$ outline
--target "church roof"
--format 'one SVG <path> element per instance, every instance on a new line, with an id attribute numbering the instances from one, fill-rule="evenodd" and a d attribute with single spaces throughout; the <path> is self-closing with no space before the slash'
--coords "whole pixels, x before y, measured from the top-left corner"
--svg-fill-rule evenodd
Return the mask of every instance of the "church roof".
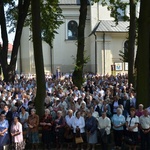
<path id="1" fill-rule="evenodd" d="M 80 0 L 59 0 L 59 4 L 64 5 L 79 5 L 80 4 Z"/>
<path id="2" fill-rule="evenodd" d="M 97 25 L 99 26 L 96 28 L 96 32 L 128 32 L 129 22 L 125 21 L 127 22 L 123 21 L 118 21 L 118 24 L 112 20 L 101 20 Z"/>

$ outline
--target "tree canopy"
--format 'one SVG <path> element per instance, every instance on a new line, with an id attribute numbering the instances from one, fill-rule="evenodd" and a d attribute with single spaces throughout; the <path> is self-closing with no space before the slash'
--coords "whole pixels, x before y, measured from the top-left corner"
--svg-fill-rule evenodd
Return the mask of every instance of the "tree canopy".
<path id="1" fill-rule="evenodd" d="M 0 20 L 3 44 L 0 55 L 1 59 L 1 64 L 4 76 L 4 80 L 7 82 L 10 81 L 8 82 L 14 81 L 15 71 L 17 59 L 18 51 L 18 49 L 20 45 L 20 40 L 22 32 L 23 27 L 29 25 L 31 28 L 32 21 L 30 4 L 31 0 L 17 0 L 19 1 L 11 0 L 2 0 L 0 1 L 1 5 L 1 9 Z M 43 40 L 45 40 L 52 48 L 52 42 L 57 31 L 56 31 L 59 26 L 63 23 L 61 19 L 62 18 L 61 11 L 61 10 L 58 4 L 58 0 L 54 0 L 51 2 L 48 0 L 41 0 L 40 3 L 40 10 L 41 8 L 40 16 L 42 21 L 41 22 L 41 32 Z M 7 30 L 6 26 L 8 26 L 11 28 L 9 32 L 15 32 L 15 38 L 13 44 L 13 48 L 11 56 L 10 64 L 7 63 L 8 40 Z M 4 6 L 7 8 L 5 13 L 4 9 Z"/>

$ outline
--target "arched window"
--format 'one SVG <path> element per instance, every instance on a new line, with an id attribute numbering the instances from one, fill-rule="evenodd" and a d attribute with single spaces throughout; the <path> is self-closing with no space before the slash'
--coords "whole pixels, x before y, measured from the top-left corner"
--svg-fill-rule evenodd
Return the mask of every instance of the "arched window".
<path id="1" fill-rule="evenodd" d="M 128 53 L 129 43 L 129 41 L 127 39 L 124 43 L 124 53 Z"/>
<path id="2" fill-rule="evenodd" d="M 76 40 L 78 35 L 78 25 L 76 21 L 72 20 L 68 22 L 68 40 Z"/>

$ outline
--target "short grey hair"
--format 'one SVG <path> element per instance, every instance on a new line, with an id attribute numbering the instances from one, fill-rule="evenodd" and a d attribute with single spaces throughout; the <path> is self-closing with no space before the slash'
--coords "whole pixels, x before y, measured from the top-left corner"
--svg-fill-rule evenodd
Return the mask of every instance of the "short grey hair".
<path id="1" fill-rule="evenodd" d="M 36 113 L 36 109 L 31 109 L 31 113 L 32 111 Z"/>
<path id="2" fill-rule="evenodd" d="M 58 114 L 62 115 L 62 111 L 57 111 L 57 115 Z"/>
<path id="3" fill-rule="evenodd" d="M 122 109 L 121 108 L 117 108 L 117 113 L 119 110 L 120 114 L 122 114 Z"/>
<path id="4" fill-rule="evenodd" d="M 11 109 L 12 110 L 17 110 L 17 107 L 16 106 L 12 106 Z"/>
<path id="5" fill-rule="evenodd" d="M 50 114 L 50 110 L 49 109 L 45 109 L 45 113 L 46 111 L 49 115 Z"/>

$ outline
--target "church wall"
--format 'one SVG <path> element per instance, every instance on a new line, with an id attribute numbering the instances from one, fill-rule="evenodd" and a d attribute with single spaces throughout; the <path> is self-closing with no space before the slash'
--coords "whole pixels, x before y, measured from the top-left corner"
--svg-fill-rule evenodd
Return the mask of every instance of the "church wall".
<path id="1" fill-rule="evenodd" d="M 97 45 L 97 58 L 98 64 L 97 69 L 99 74 L 104 74 L 102 75 L 109 73 L 107 74 L 111 74 L 111 65 L 115 65 L 115 63 L 122 63 L 122 70 L 120 71 L 115 72 L 117 73 L 124 73 L 128 72 L 124 70 L 124 63 L 120 60 L 119 51 L 119 50 L 123 50 L 125 39 L 126 41 L 127 35 L 126 33 L 100 33 L 98 34 Z"/>

